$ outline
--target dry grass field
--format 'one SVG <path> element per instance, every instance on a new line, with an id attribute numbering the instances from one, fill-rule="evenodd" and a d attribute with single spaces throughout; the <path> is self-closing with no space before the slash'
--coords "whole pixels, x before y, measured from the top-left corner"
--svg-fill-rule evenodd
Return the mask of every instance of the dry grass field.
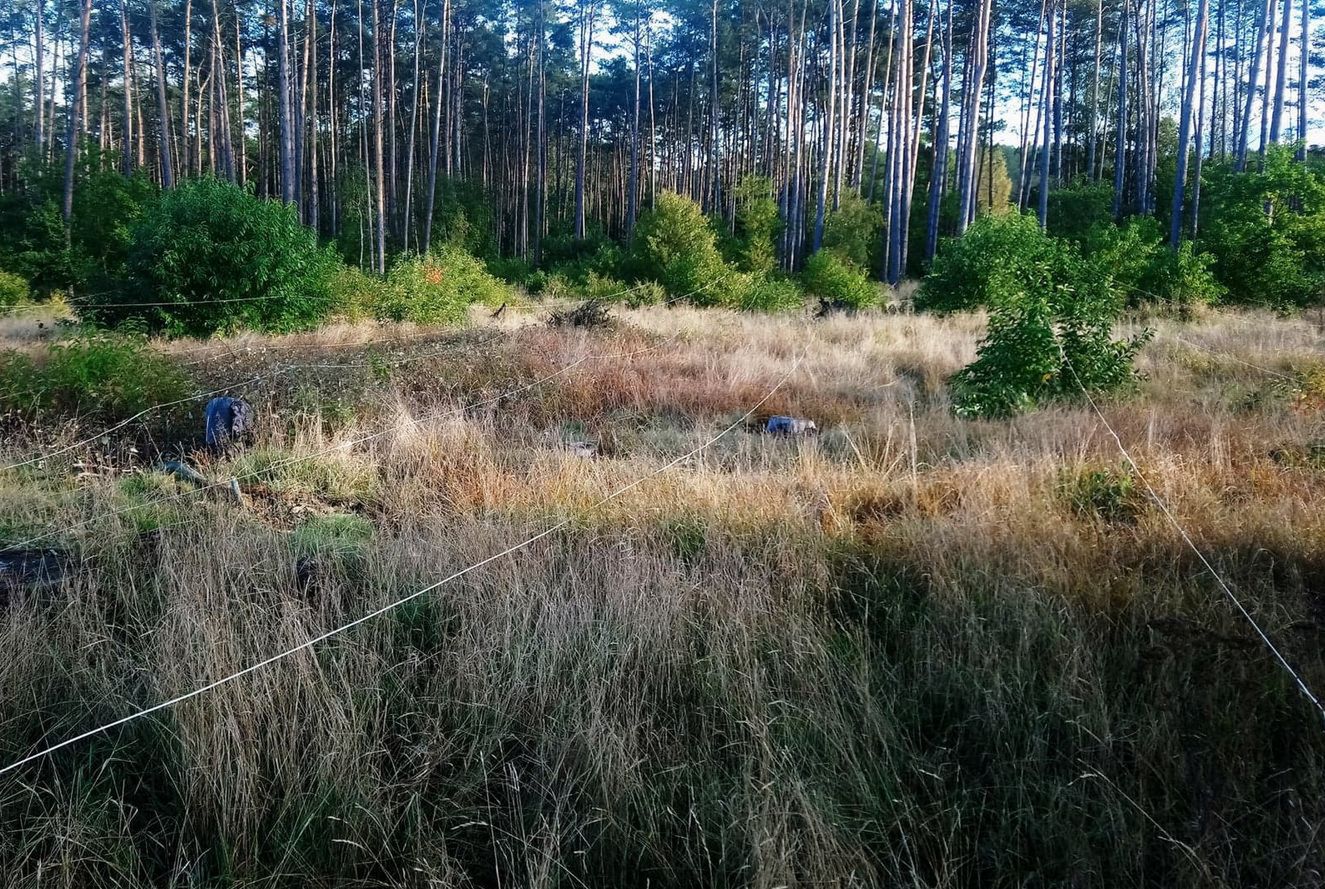
<path id="1" fill-rule="evenodd" d="M 1168 887 L 1325 885 L 1325 722 L 1296 689 L 1124 460 L 1105 423 L 1086 405 L 1052 406 L 1007 422 L 955 418 L 944 381 L 973 357 L 983 319 L 876 313 L 816 320 L 659 308 L 616 311 L 611 331 L 548 327 L 536 311 L 477 316 L 465 331 L 346 325 L 304 335 L 155 344 L 205 391 L 237 385 L 261 415 L 257 441 L 228 455 L 188 457 L 217 487 L 198 491 L 155 469 L 159 454 L 190 454 L 202 429 L 198 402 L 97 437 L 76 416 L 38 426 L 6 424 L 0 460 L 10 465 L 93 438 L 60 454 L 0 472 L 0 543 L 57 549 L 60 582 L 0 589 L 0 767 L 47 745 L 211 682 L 410 594 L 563 522 L 555 531 L 359 626 L 223 686 L 0 775 L 0 868 L 14 887 Z M 1325 335 L 1309 320 L 1213 313 L 1190 322 L 1155 319 L 1140 392 L 1099 406 L 1158 495 L 1311 687 L 1325 691 Z M 761 417 L 784 413 L 816 419 L 819 436 L 777 439 L 756 431 Z M 48 330 L 27 319 L 0 328 L 1 345 L 41 352 Z"/>

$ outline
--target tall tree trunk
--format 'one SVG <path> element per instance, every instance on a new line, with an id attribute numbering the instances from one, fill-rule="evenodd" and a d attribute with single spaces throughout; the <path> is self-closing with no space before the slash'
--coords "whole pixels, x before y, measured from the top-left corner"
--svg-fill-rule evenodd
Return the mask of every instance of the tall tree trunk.
<path id="1" fill-rule="evenodd" d="M 1126 136 L 1128 117 L 1127 105 L 1128 83 L 1128 64 L 1127 49 L 1129 37 L 1127 27 L 1129 7 L 1131 0 L 1123 0 L 1119 30 L 1118 100 L 1115 144 L 1113 206 L 1113 215 L 1116 220 L 1121 220 L 1122 214 L 1126 164 Z"/>
<path id="2" fill-rule="evenodd" d="M 121 167 L 124 175 L 132 174 L 134 164 L 133 119 L 132 39 L 128 21 L 127 5 L 129 0 L 122 0 L 120 5 L 123 54 L 123 110 L 122 153 Z"/>
<path id="3" fill-rule="evenodd" d="M 1287 87 L 1287 71 L 1290 42 L 1292 0 L 1284 0 L 1284 9 L 1281 17 L 1278 64 L 1273 104 L 1273 114 L 1270 127 L 1270 144 L 1278 144 L 1280 140 Z"/>
<path id="4" fill-rule="evenodd" d="M 166 77 L 157 23 L 156 8 L 156 0 L 148 0 L 158 103 L 159 129 L 158 136 L 162 187 L 166 189 L 173 188 L 174 178 L 171 151 L 171 142 L 169 108 L 167 97 Z"/>
<path id="5" fill-rule="evenodd" d="M 575 199 L 574 238 L 581 240 L 586 237 L 585 215 L 586 207 L 585 202 L 586 170 L 589 120 L 589 87 L 596 0 L 579 0 L 581 91 L 577 161 L 575 177 Z"/>
<path id="6" fill-rule="evenodd" d="M 191 0 L 186 0 L 184 13 L 183 58 L 183 71 L 181 83 L 181 126 L 179 135 L 181 146 L 180 157 L 181 175 L 188 176 L 193 169 L 194 158 L 189 146 L 190 130 L 190 90 L 192 77 L 191 60 Z M 285 0 L 281 0 L 282 8 Z"/>
<path id="7" fill-rule="evenodd" d="M 431 238 L 440 150 L 443 115 L 443 100 L 446 77 L 447 47 L 447 24 L 449 20 L 450 4 L 449 0 L 443 0 L 442 25 L 443 34 L 439 56 L 437 87 L 434 102 L 428 177 L 422 246 L 424 252 L 430 251 L 432 242 Z"/>
<path id="8" fill-rule="evenodd" d="M 292 116 L 289 46 L 289 31 L 288 0 L 278 0 L 278 56 L 279 150 L 279 162 L 282 200 L 290 205 L 296 202 L 296 184 L 294 172 L 294 130 Z"/>
<path id="9" fill-rule="evenodd" d="M 1046 64 L 1044 69 L 1043 92 L 1042 100 L 1045 107 L 1042 151 L 1039 159 L 1038 210 L 1038 218 L 1041 228 L 1047 228 L 1048 201 L 1051 155 L 1053 147 L 1053 115 L 1051 111 L 1055 101 L 1055 94 L 1057 58 L 1055 45 L 1057 5 L 1056 0 L 1050 0 L 1047 35 Z"/>
<path id="10" fill-rule="evenodd" d="M 1194 111 L 1199 111 L 1198 98 L 1200 83 L 1199 74 L 1203 63 L 1209 0 L 1199 0 L 1191 49 L 1186 72 L 1186 87 L 1182 101 L 1178 138 L 1174 186 L 1171 209 L 1170 232 L 1170 247 L 1176 251 L 1180 243 L 1184 213 L 1186 177 Z"/>
<path id="11" fill-rule="evenodd" d="M 925 255 L 926 263 L 933 261 L 937 248 L 942 199 L 947 173 L 947 164 L 949 152 L 953 32 L 953 0 L 947 0 L 947 17 L 944 40 L 944 60 L 941 99 L 936 105 L 937 129 L 934 142 L 935 152 L 930 183 Z"/>
<path id="12" fill-rule="evenodd" d="M 1245 169 L 1246 157 L 1248 151 L 1251 113 L 1256 93 L 1256 83 L 1258 79 L 1270 24 L 1273 0 L 1264 0 L 1256 28 L 1256 40 L 1251 63 L 1247 73 L 1246 95 L 1241 118 L 1241 126 L 1236 138 L 1236 156 L 1235 169 L 1240 172 Z"/>
<path id="13" fill-rule="evenodd" d="M 836 97 L 836 78 L 835 73 L 838 62 L 838 50 L 836 21 L 841 0 L 828 0 L 828 29 L 830 36 L 829 77 L 827 108 L 821 111 L 822 153 L 815 223 L 811 250 L 816 253 L 821 247 L 823 238 L 829 183 L 834 125 L 833 113 Z"/>
<path id="14" fill-rule="evenodd" d="M 638 198 L 640 139 L 641 83 L 640 53 L 642 38 L 641 6 L 637 4 L 634 8 L 635 16 L 633 41 L 634 89 L 630 137 L 630 154 L 625 228 L 627 244 L 632 243 L 636 219 Z"/>
<path id="15" fill-rule="evenodd" d="M 375 232 L 375 268 L 379 274 L 386 274 L 386 244 L 385 240 L 387 223 L 385 196 L 385 168 L 383 126 L 383 38 L 379 5 L 382 0 L 370 0 L 372 11 L 373 64 L 371 85 L 372 101 L 372 161 L 374 168 Z"/>
<path id="16" fill-rule="evenodd" d="M 1299 63 L 1299 80 L 1298 127 L 1297 138 L 1299 145 L 1297 155 L 1298 160 L 1305 161 L 1307 149 L 1309 86 L 1308 78 L 1310 41 L 1310 0 L 1302 0 L 1301 9 L 1301 49 Z"/>
<path id="17" fill-rule="evenodd" d="M 83 0 L 81 5 L 79 46 L 72 87 L 73 99 L 71 103 L 68 122 L 62 208 L 62 214 L 67 226 L 72 219 L 75 172 L 82 118 L 86 108 L 86 88 L 92 0 Z"/>
<path id="18" fill-rule="evenodd" d="M 1090 107 L 1088 118 L 1089 134 L 1087 152 L 1087 177 L 1094 180 L 1097 135 L 1097 117 L 1099 102 L 1099 93 L 1104 0 L 1096 0 L 1097 11 L 1095 29 L 1094 56 L 1092 71 Z"/>
<path id="19" fill-rule="evenodd" d="M 35 72 L 34 91 L 35 144 L 39 153 L 43 150 L 45 139 L 44 125 L 45 113 L 45 98 L 44 85 L 46 79 L 44 65 L 45 54 L 44 15 L 44 0 L 35 0 L 34 5 L 35 30 L 34 51 Z"/>

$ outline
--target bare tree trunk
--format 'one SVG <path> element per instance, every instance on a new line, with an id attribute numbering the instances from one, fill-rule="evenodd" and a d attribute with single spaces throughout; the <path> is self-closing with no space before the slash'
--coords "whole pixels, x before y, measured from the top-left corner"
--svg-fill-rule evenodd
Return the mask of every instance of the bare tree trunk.
<path id="1" fill-rule="evenodd" d="M 166 78 L 157 24 L 156 7 L 156 0 L 148 0 L 157 90 L 159 122 L 159 148 L 162 186 L 166 189 L 173 188 L 174 180 L 171 152 L 170 124 L 166 85 Z"/>
<path id="2" fill-rule="evenodd" d="M 44 0 L 34 0 L 35 32 L 34 50 L 35 60 L 34 83 L 35 143 L 39 153 L 43 148 L 45 139 L 44 125 L 45 111 L 45 99 L 44 86 L 46 78 L 44 67 L 45 52 L 44 47 L 45 40 L 44 29 Z"/>
<path id="3" fill-rule="evenodd" d="M 192 168 L 193 159 L 189 144 L 190 108 L 189 110 L 191 78 L 191 0 L 186 0 L 184 16 L 184 30 L 183 43 L 184 53 L 181 86 L 181 123 L 180 136 L 181 146 L 180 159 L 181 175 L 187 177 Z M 285 0 L 280 0 L 283 10 Z"/>
<path id="4" fill-rule="evenodd" d="M 280 141 L 279 152 L 282 201 L 293 205 L 296 199 L 296 184 L 294 170 L 294 141 L 290 78 L 288 0 L 278 0 L 278 92 Z"/>
<path id="5" fill-rule="evenodd" d="M 592 56 L 592 47 L 596 0 L 579 0 L 580 37 L 581 92 L 580 123 L 578 137 L 578 152 L 575 179 L 575 202 L 574 235 L 576 239 L 584 239 L 586 235 L 585 218 L 585 185 L 588 139 L 590 64 Z"/>
<path id="6" fill-rule="evenodd" d="M 1307 152 L 1309 88 L 1308 73 L 1310 42 L 1310 0 L 1302 0 L 1301 13 L 1301 50 L 1299 62 L 1299 96 L 1298 109 L 1299 113 L 1297 138 L 1299 145 L 1297 155 L 1298 160 L 1305 161 Z"/>
<path id="7" fill-rule="evenodd" d="M 379 4 L 380 0 L 370 0 L 372 13 L 373 63 L 371 88 L 372 96 L 372 161 L 374 166 L 375 234 L 375 267 L 379 274 L 385 274 L 386 232 L 385 171 L 382 94 L 383 48 Z"/>
<path id="8" fill-rule="evenodd" d="M 634 24 L 633 39 L 634 90 L 630 137 L 630 157 L 625 228 L 627 244 L 632 243 L 636 219 L 638 198 L 640 139 L 641 82 L 640 52 L 642 39 L 641 7 L 637 5 L 634 10 L 636 18 Z"/>
<path id="9" fill-rule="evenodd" d="M 1129 5 L 1132 0 L 1123 0 L 1119 31 L 1118 102 L 1114 170 L 1113 214 L 1116 220 L 1121 220 L 1126 163 L 1126 133 L 1128 116 L 1127 107 L 1128 71 L 1127 47 L 1129 37 L 1127 27 Z"/>
<path id="10" fill-rule="evenodd" d="M 1187 168 L 1194 110 L 1199 111 L 1198 96 L 1200 84 L 1199 75 L 1203 64 L 1209 0 L 1199 0 L 1190 55 L 1186 75 L 1186 87 L 1182 102 L 1178 139 L 1174 185 L 1171 209 L 1170 232 L 1170 247 L 1174 250 L 1178 249 L 1181 239 Z"/>
<path id="11" fill-rule="evenodd" d="M 1249 143 L 1250 121 L 1256 91 L 1255 87 L 1258 78 L 1270 23 L 1273 0 L 1265 0 L 1256 29 L 1256 39 L 1252 61 L 1247 73 L 1247 84 L 1240 129 L 1236 137 L 1236 156 L 1235 169 L 1240 172 L 1245 168 L 1246 157 Z"/>
<path id="12" fill-rule="evenodd" d="M 1287 70 L 1290 41 L 1292 0 L 1284 0 L 1284 7 L 1280 27 L 1280 44 L 1273 104 L 1273 114 L 1270 126 L 1270 144 L 1278 144 L 1280 140 L 1287 87 Z"/>
<path id="13" fill-rule="evenodd" d="M 72 218 L 75 171 L 82 117 L 86 109 L 86 86 L 92 0 L 84 0 L 81 6 L 79 47 L 72 88 L 73 96 L 68 121 L 62 211 L 66 226 Z"/>
<path id="14" fill-rule="evenodd" d="M 828 30 L 830 34 L 829 79 L 827 109 L 820 114 L 826 116 L 822 121 L 822 155 L 820 169 L 819 194 L 817 199 L 815 223 L 811 250 L 816 253 L 822 245 L 829 183 L 834 125 L 833 113 L 836 97 L 836 78 L 835 73 L 838 62 L 838 50 L 836 22 L 841 0 L 828 0 Z"/>
<path id="15" fill-rule="evenodd" d="M 122 134 L 122 158 L 121 167 L 124 175 L 131 175 L 134 164 L 133 141 L 133 90 L 131 34 L 128 22 L 127 6 L 129 0 L 122 0 L 120 5 L 123 52 L 123 112 L 124 124 Z"/>
<path id="16" fill-rule="evenodd" d="M 1056 0 L 1050 0 L 1048 12 L 1048 24 L 1042 100 L 1045 107 L 1042 152 L 1039 159 L 1038 221 L 1042 229 L 1047 227 L 1048 201 L 1051 153 L 1053 148 L 1053 116 L 1051 112 L 1055 99 L 1056 69 L 1057 59 L 1055 46 L 1057 5 Z"/>
<path id="17" fill-rule="evenodd" d="M 1092 71 L 1091 94 L 1088 125 L 1090 129 L 1088 138 L 1087 159 L 1087 177 L 1094 179 L 1097 135 L 1097 119 L 1099 99 L 1103 13 L 1104 0 L 1097 0 L 1097 9 L 1095 33 L 1094 61 Z"/>
<path id="18" fill-rule="evenodd" d="M 936 254 L 941 210 L 941 204 L 947 173 L 947 164 L 949 152 L 953 33 L 953 0 L 948 0 L 944 42 L 944 60 L 942 90 L 942 97 L 936 108 L 937 128 L 934 143 L 935 155 L 931 172 L 925 262 L 931 262 Z"/>
<path id="19" fill-rule="evenodd" d="M 447 23 L 449 19 L 450 5 L 449 0 L 443 0 L 442 27 L 443 32 L 438 69 L 437 88 L 434 100 L 434 115 L 431 138 L 428 179 L 422 248 L 426 252 L 431 249 L 431 238 L 440 148 L 440 137 L 443 115 L 443 101 L 446 73 L 447 51 Z"/>

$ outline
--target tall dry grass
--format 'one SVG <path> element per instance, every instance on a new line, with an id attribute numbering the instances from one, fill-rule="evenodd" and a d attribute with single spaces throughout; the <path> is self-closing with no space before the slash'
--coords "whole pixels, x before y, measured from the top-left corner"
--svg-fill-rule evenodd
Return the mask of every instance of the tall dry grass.
<path id="1" fill-rule="evenodd" d="M 368 331 L 244 345 L 248 364 L 336 350 L 340 363 L 264 391 L 262 439 L 249 451 L 204 464 L 214 478 L 253 473 L 242 510 L 218 494 L 185 495 L 108 444 L 0 478 L 0 512 L 7 537 L 49 529 L 77 558 L 59 589 L 17 597 L 0 624 L 0 752 L 5 760 L 247 666 L 569 519 L 568 527 L 360 628 L 213 692 L 0 778 L 0 855 L 9 884 L 27 886 L 1316 886 L 1325 878 L 1325 730 L 1122 462 L 1099 418 L 1079 406 L 1055 406 L 1004 424 L 959 421 L 949 413 L 944 379 L 973 356 L 981 320 L 871 315 L 820 322 L 657 308 L 625 312 L 613 333 L 550 330 L 528 322 L 429 340 L 439 357 L 393 366 Z M 1325 689 L 1325 530 L 1321 414 L 1313 399 L 1321 339 L 1299 322 L 1219 317 L 1164 326 L 1142 360 L 1150 378 L 1138 396 L 1103 407 L 1151 483 L 1310 683 Z M 594 510 L 596 501 L 659 468 L 739 417 L 799 360 L 768 408 L 821 419 L 818 439 L 778 441 L 741 428 L 694 459 Z M 541 378 L 587 355 L 593 358 L 533 390 L 478 410 L 461 407 Z M 581 460 L 561 444 L 596 440 L 604 456 Z M 198 344 L 180 355 L 228 354 L 235 344 Z M 332 446 L 380 430 L 385 434 L 333 453 Z"/>

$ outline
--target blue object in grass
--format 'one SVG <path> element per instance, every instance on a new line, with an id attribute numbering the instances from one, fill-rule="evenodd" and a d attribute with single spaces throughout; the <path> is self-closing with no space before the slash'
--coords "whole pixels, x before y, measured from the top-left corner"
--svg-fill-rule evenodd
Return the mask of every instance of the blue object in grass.
<path id="1" fill-rule="evenodd" d="M 818 432 L 818 428 L 814 421 L 790 416 L 777 415 L 769 418 L 764 431 L 771 434 L 796 435 Z"/>
<path id="2" fill-rule="evenodd" d="M 205 407 L 205 439 L 208 446 L 214 448 L 220 448 L 236 439 L 244 437 L 251 433 L 254 427 L 254 413 L 252 407 L 243 399 L 223 396 L 211 399 Z"/>

